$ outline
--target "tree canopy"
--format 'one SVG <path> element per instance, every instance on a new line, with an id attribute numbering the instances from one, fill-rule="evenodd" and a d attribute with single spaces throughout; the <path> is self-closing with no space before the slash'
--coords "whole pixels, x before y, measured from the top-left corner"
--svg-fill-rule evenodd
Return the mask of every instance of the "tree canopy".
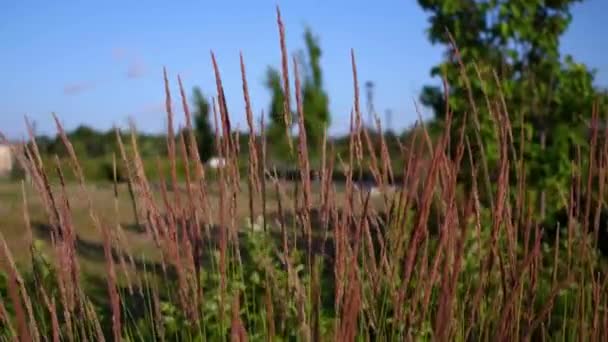
<path id="1" fill-rule="evenodd" d="M 215 152 L 214 132 L 210 123 L 210 106 L 209 102 L 205 97 L 199 87 L 195 87 L 193 91 L 194 109 L 195 107 L 194 118 L 194 128 L 197 141 L 200 158 L 204 163 L 212 157 Z"/>
<path id="2" fill-rule="evenodd" d="M 331 122 L 331 118 L 329 110 L 329 98 L 323 87 L 323 77 L 320 60 L 322 53 L 318 38 L 314 35 L 310 29 L 306 29 L 304 34 L 305 48 L 305 53 L 299 52 L 298 64 L 302 80 L 302 99 L 304 115 L 304 124 L 306 129 L 309 151 L 313 154 L 320 149 L 324 132 Z M 281 154 L 286 155 L 286 141 L 292 137 L 285 137 L 284 102 L 285 96 L 280 71 L 269 66 L 266 78 L 266 86 L 271 93 L 270 114 L 270 122 L 268 130 L 269 136 L 275 144 L 275 149 Z M 290 109 L 290 117 L 296 117 L 296 111 Z M 291 120 L 292 124 L 298 121 Z M 288 127 L 290 132 L 292 127 Z"/>
<path id="3" fill-rule="evenodd" d="M 499 156 L 497 126 L 492 113 L 507 112 L 512 127 L 513 137 L 512 143 L 518 149 L 525 145 L 523 156 L 526 162 L 525 176 L 532 190 L 555 193 L 569 184 L 572 169 L 573 149 L 575 145 L 585 157 L 588 146 L 588 132 L 587 127 L 595 102 L 606 104 L 606 97 L 593 86 L 594 72 L 570 56 L 561 56 L 559 49 L 560 38 L 565 32 L 572 20 L 571 8 L 578 0 L 418 0 L 420 6 L 430 14 L 428 34 L 431 43 L 446 46 L 443 62 L 431 70 L 431 75 L 443 78 L 449 86 L 447 95 L 442 87 L 428 86 L 422 90 L 421 102 L 434 110 L 437 129 L 444 124 L 446 96 L 453 115 L 452 129 L 459 130 L 467 117 L 467 130 L 474 151 L 485 154 L 490 171 L 496 164 Z"/>

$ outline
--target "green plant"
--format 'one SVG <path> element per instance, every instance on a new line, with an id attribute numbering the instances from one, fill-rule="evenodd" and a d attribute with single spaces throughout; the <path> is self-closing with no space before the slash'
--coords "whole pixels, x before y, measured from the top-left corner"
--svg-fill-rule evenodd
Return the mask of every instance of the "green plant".
<path id="1" fill-rule="evenodd" d="M 445 79 L 444 87 L 426 86 L 421 95 L 422 103 L 432 108 L 439 125 L 445 125 L 447 101 L 452 112 L 454 134 L 466 122 L 470 145 L 477 158 L 486 159 L 487 169 L 480 173 L 483 186 L 480 191 L 486 192 L 498 167 L 500 126 L 498 112 L 508 113 L 512 134 L 509 138 L 517 151 L 522 154 L 526 166 L 524 171 L 512 173 L 526 178 L 528 187 L 540 191 L 538 215 L 543 218 L 547 210 L 560 208 L 559 192 L 567 189 L 573 169 L 571 162 L 578 148 L 584 161 L 588 154 L 588 132 L 595 101 L 606 103 L 606 96 L 593 86 L 594 72 L 571 57 L 560 58 L 559 47 L 560 38 L 567 29 L 572 19 L 571 7 L 581 0 L 540 1 L 525 1 L 503 0 L 490 1 L 418 0 L 419 4 L 430 15 L 428 34 L 431 43 L 445 45 L 444 61 L 432 69 L 431 75 Z M 470 175 L 470 166 L 466 162 L 463 169 L 465 179 Z M 457 147 L 452 145 L 453 154 Z"/>
<path id="2" fill-rule="evenodd" d="M 290 99 L 292 95 L 286 95 L 289 91 L 289 81 L 287 61 L 285 55 L 284 38 L 281 24 L 280 29 L 283 58 L 283 65 L 282 74 L 270 66 L 267 72 L 266 85 L 271 93 L 271 101 L 269 114 L 270 122 L 268 129 L 269 136 L 275 141 L 288 141 L 272 147 L 274 151 L 283 158 L 287 157 L 290 151 L 287 147 L 294 143 L 289 141 L 292 137 L 291 132 L 295 123 L 294 119 L 299 115 L 304 115 L 304 125 L 306 130 L 308 148 L 312 156 L 318 154 L 322 148 L 324 134 L 331 122 L 331 116 L 329 110 L 329 101 L 328 96 L 323 88 L 323 79 L 320 61 L 322 52 L 318 40 L 308 27 L 305 32 L 304 37 L 306 54 L 300 51 L 298 59 L 294 58 L 294 72 L 302 73 L 296 77 L 302 78 L 301 94 L 295 94 L 302 98 L 302 114 L 297 107 L 292 113 Z"/>
<path id="3" fill-rule="evenodd" d="M 205 162 L 211 158 L 215 153 L 214 137 L 215 133 L 213 131 L 210 121 L 210 106 L 208 101 L 203 94 L 199 87 L 195 87 L 193 92 L 195 109 L 194 118 L 194 123 L 195 135 L 197 138 L 199 154 L 202 161 Z"/>

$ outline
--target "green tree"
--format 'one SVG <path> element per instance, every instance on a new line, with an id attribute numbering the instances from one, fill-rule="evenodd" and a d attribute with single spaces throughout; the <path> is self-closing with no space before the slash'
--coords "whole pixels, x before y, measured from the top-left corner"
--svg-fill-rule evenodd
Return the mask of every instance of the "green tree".
<path id="1" fill-rule="evenodd" d="M 288 154 L 288 139 L 291 139 L 291 136 L 286 136 L 286 130 L 284 116 L 284 105 L 285 95 L 282 84 L 281 75 L 274 67 L 268 67 L 267 72 L 265 85 L 271 91 L 271 101 L 269 111 L 269 117 L 270 121 L 267 130 L 268 139 L 274 143 L 271 146 L 274 152 L 283 157 Z M 294 113 L 290 111 L 289 116 L 294 117 Z M 289 127 L 290 132 L 292 127 Z"/>
<path id="2" fill-rule="evenodd" d="M 593 86 L 594 73 L 568 55 L 562 59 L 559 52 L 559 40 L 571 22 L 571 7 L 577 0 L 417 0 L 422 8 L 430 13 L 428 35 L 432 43 L 446 46 L 444 61 L 432 69 L 431 75 L 443 77 L 449 85 L 449 94 L 444 93 L 443 87 L 427 86 L 422 91 L 421 102 L 435 111 L 436 127 L 440 130 L 444 121 L 446 94 L 452 111 L 454 133 L 460 129 L 466 112 L 468 135 L 475 152 L 485 151 L 490 175 L 496 165 L 499 155 L 497 127 L 492 115 L 502 108 L 503 97 L 512 127 L 515 148 L 521 147 L 520 132 L 524 131 L 526 168 L 525 172 L 529 189 L 554 194 L 570 182 L 572 149 L 575 145 L 580 147 L 584 157 L 588 142 L 585 126 L 590 117 L 598 92 Z M 546 195 L 557 202 L 546 205 L 558 205 L 559 196 Z M 479 124 L 478 130 L 473 120 L 476 111 Z"/>
<path id="3" fill-rule="evenodd" d="M 195 87 L 193 91 L 194 104 L 195 108 L 194 117 L 194 128 L 198 146 L 201 161 L 206 162 L 212 157 L 215 152 L 214 132 L 210 123 L 210 105 L 199 87 Z"/>
<path id="4" fill-rule="evenodd" d="M 304 34 L 305 48 L 306 53 L 300 52 L 298 60 L 302 83 L 302 99 L 304 115 L 304 124 L 306 129 L 309 151 L 312 155 L 320 149 L 324 132 L 331 122 L 328 96 L 323 87 L 323 79 L 320 61 L 322 53 L 318 38 L 314 36 L 310 29 L 306 29 Z M 275 141 L 284 141 L 285 129 L 284 110 L 283 105 L 285 97 L 281 75 L 276 69 L 269 67 L 266 78 L 266 87 L 271 91 L 270 118 L 270 124 L 268 130 L 269 137 Z M 286 151 L 285 144 L 277 144 L 277 150 Z M 291 117 L 297 117 L 297 111 L 291 110 Z M 292 124 L 296 125 L 297 121 L 292 119 Z"/>
<path id="5" fill-rule="evenodd" d="M 307 29 L 304 36 L 308 60 L 307 64 L 302 63 L 305 71 L 305 76 L 303 88 L 303 104 L 305 116 L 304 124 L 305 124 L 307 135 L 313 153 L 321 148 L 324 131 L 330 126 L 329 99 L 323 87 L 323 79 L 320 60 L 322 54 L 318 38 L 313 35 L 311 31 Z"/>
<path id="6" fill-rule="evenodd" d="M 84 125 L 79 125 L 77 128 L 67 134 L 68 137 L 72 143 L 77 154 L 81 156 L 92 157 L 94 158 L 103 156 L 109 153 L 109 142 L 103 139 L 103 133 L 100 132 L 91 127 Z"/>

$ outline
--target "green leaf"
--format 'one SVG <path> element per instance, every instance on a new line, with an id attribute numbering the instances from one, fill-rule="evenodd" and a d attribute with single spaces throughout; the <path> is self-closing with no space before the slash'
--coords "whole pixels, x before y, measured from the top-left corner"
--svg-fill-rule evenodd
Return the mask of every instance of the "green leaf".
<path id="1" fill-rule="evenodd" d="M 254 271 L 251 276 L 250 279 L 250 280 L 252 283 L 257 285 L 260 284 L 260 277 L 258 273 Z"/>
<path id="2" fill-rule="evenodd" d="M 509 27 L 507 23 L 506 22 L 502 22 L 498 25 L 500 25 L 500 30 L 502 37 L 506 38 L 507 37 L 509 36 Z"/>

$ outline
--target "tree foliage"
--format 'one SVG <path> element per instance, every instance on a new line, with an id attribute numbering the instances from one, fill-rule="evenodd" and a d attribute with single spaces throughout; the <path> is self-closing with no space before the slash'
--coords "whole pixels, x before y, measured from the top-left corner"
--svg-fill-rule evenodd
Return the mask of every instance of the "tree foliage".
<path id="1" fill-rule="evenodd" d="M 323 75 L 320 61 L 322 52 L 318 39 L 309 28 L 304 32 L 305 52 L 299 52 L 298 64 L 302 83 L 302 97 L 304 116 L 304 124 L 306 129 L 309 151 L 314 154 L 320 150 L 325 129 L 330 126 L 331 120 L 329 109 L 329 98 L 323 87 Z M 284 142 L 285 129 L 284 110 L 283 105 L 285 97 L 281 75 L 276 69 L 269 67 L 266 78 L 266 86 L 271 93 L 270 116 L 271 121 L 268 130 L 269 135 L 274 142 Z M 291 110 L 291 117 L 297 117 L 297 110 Z M 283 146 L 278 148 L 285 152 L 285 144 L 278 144 Z M 290 121 L 295 124 L 296 120 Z"/>
<path id="2" fill-rule="evenodd" d="M 269 116 L 270 122 L 267 129 L 267 134 L 272 145 L 274 152 L 284 156 L 288 153 L 287 142 L 291 137 L 284 136 L 286 131 L 284 116 L 284 106 L 285 94 L 282 86 L 281 75 L 276 69 L 268 66 L 265 85 L 271 91 L 271 101 L 269 111 Z M 291 111 L 288 115 L 292 117 L 296 115 Z"/>
<path id="3" fill-rule="evenodd" d="M 442 87 L 428 86 L 422 90 L 421 102 L 433 109 L 439 126 L 444 122 L 446 95 L 453 114 L 453 130 L 459 130 L 466 112 L 468 133 L 478 129 L 479 141 L 470 134 L 473 150 L 479 153 L 484 149 L 490 171 L 499 158 L 497 126 L 492 113 L 507 110 L 512 127 L 514 147 L 524 146 L 525 174 L 528 184 L 534 189 L 556 193 L 567 185 L 570 179 L 574 146 L 580 148 L 581 156 L 585 157 L 588 146 L 587 125 L 591 116 L 594 102 L 601 97 L 593 85 L 594 72 L 570 56 L 560 56 L 559 41 L 572 20 L 571 7 L 580 0 L 417 0 L 422 8 L 430 14 L 428 33 L 431 43 L 446 45 L 444 61 L 432 69 L 431 75 L 441 77 L 450 85 L 447 95 Z M 478 119 L 478 128 L 473 122 Z"/>
<path id="4" fill-rule="evenodd" d="M 199 150 L 199 154 L 202 161 L 205 162 L 211 158 L 215 152 L 214 139 L 214 133 L 210 123 L 210 105 L 199 87 L 195 87 L 193 91 L 194 104 L 195 108 L 194 119 L 194 128 Z"/>

